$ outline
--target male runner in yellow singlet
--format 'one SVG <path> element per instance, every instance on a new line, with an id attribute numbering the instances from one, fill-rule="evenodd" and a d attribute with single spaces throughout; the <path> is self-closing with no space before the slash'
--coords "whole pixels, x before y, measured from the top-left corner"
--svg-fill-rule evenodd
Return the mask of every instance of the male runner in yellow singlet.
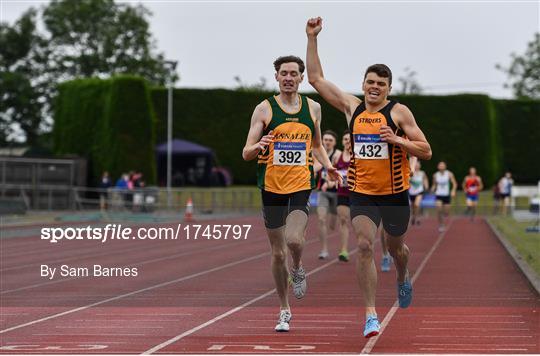
<path id="1" fill-rule="evenodd" d="M 357 276 L 360 287 L 363 293 L 366 310 L 366 323 L 363 336 L 370 337 L 378 335 L 380 327 L 375 308 L 377 273 L 374 261 L 373 247 L 378 225 L 381 220 L 387 238 L 388 248 L 396 266 L 399 307 L 408 307 L 412 299 L 412 287 L 407 267 L 409 249 L 404 243 L 404 235 L 408 227 L 410 213 L 408 193 L 410 171 L 407 154 L 414 155 L 421 159 L 431 159 L 431 148 L 424 135 L 416 123 L 412 113 L 406 106 L 387 99 L 391 88 L 392 76 L 390 69 L 385 64 L 374 64 L 366 70 L 362 87 L 365 97 L 364 101 L 352 95 L 345 93 L 332 83 L 325 79 L 317 49 L 317 36 L 323 27 L 321 17 L 308 20 L 306 31 L 308 39 L 307 48 L 307 69 L 309 82 L 321 95 L 326 101 L 345 114 L 352 136 L 353 154 L 348 173 L 348 180 L 350 192 L 350 209 L 353 228 L 358 242 Z"/>
<path id="2" fill-rule="evenodd" d="M 293 56 L 285 56 L 277 59 L 274 63 L 276 80 L 279 84 L 280 93 L 261 102 L 254 110 L 246 143 L 243 152 L 243 159 L 248 160 L 258 158 L 258 184 L 262 194 L 264 220 L 272 250 L 272 270 L 281 307 L 279 318 L 275 330 L 280 332 L 289 331 L 289 323 L 292 317 L 288 300 L 288 286 L 287 249 L 291 253 L 293 265 L 290 271 L 294 295 L 300 299 L 306 294 L 306 277 L 301 261 L 305 232 L 308 220 L 309 196 L 315 184 L 313 169 L 313 155 L 326 168 L 330 179 L 341 181 L 339 174 L 332 165 L 321 143 L 321 105 L 304 96 L 298 95 L 298 88 L 303 79 L 304 63 L 300 58 Z"/>

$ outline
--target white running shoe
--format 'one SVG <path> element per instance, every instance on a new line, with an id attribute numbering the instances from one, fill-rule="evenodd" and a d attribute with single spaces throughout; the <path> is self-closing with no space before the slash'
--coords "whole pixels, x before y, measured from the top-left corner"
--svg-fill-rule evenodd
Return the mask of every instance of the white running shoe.
<path id="1" fill-rule="evenodd" d="M 297 269 L 291 268 L 290 272 L 291 276 L 292 285 L 294 294 L 297 299 L 300 299 L 304 297 L 306 293 L 307 285 L 305 272 L 302 266 Z"/>
<path id="2" fill-rule="evenodd" d="M 326 251 L 321 251 L 319 255 L 318 254 L 318 258 L 323 260 L 328 258 L 329 257 L 329 253 Z"/>
<path id="3" fill-rule="evenodd" d="M 280 332 L 288 332 L 290 327 L 289 326 L 290 320 L 292 319 L 292 315 L 290 311 L 288 310 L 281 310 L 279 316 L 279 318 L 277 324 L 275 328 L 275 331 Z"/>

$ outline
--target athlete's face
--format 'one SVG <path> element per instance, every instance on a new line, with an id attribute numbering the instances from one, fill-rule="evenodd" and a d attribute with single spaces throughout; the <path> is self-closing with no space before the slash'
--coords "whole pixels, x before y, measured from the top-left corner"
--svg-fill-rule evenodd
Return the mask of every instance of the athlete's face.
<path id="1" fill-rule="evenodd" d="M 438 166 L 438 170 L 441 171 L 447 170 L 446 169 L 447 167 L 445 162 L 439 162 Z"/>
<path id="2" fill-rule="evenodd" d="M 472 166 L 469 170 L 469 175 L 474 176 L 476 175 L 476 169 L 473 167 Z"/>
<path id="3" fill-rule="evenodd" d="M 323 140 L 323 145 L 326 151 L 332 151 L 336 145 L 336 141 L 334 137 L 332 135 L 328 134 L 324 135 L 323 134 L 322 142 Z"/>
<path id="4" fill-rule="evenodd" d="M 390 92 L 391 88 L 389 84 L 389 78 L 380 77 L 375 72 L 369 72 L 366 77 L 363 83 L 363 89 L 365 97 L 366 102 L 373 105 L 377 105 L 383 102 L 386 98 Z"/>
<path id="5" fill-rule="evenodd" d="M 303 74 L 300 73 L 299 66 L 297 62 L 282 63 L 279 70 L 275 76 L 279 84 L 280 92 L 285 93 L 294 93 L 298 91 L 298 88 L 303 79 Z"/>
<path id="6" fill-rule="evenodd" d="M 342 142 L 344 149 L 345 150 L 349 151 L 351 147 L 351 143 L 350 136 L 351 135 L 347 134 L 343 136 L 342 141 Z"/>

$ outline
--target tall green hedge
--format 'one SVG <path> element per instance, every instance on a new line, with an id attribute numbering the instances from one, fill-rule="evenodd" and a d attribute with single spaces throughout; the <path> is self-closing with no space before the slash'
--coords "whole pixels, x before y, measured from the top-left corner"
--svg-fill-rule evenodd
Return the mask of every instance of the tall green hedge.
<path id="1" fill-rule="evenodd" d="M 88 158 L 91 166 L 91 180 L 96 183 L 104 170 L 109 171 L 114 180 L 122 173 L 132 170 L 142 171 L 148 184 L 154 184 L 156 179 L 155 156 L 154 152 L 155 140 L 155 116 L 146 82 L 142 78 L 127 76 L 119 76 L 109 80 L 91 79 L 84 79 L 67 82 L 60 85 L 58 98 L 55 107 L 54 141 L 56 154 L 77 154 Z"/>
<path id="2" fill-rule="evenodd" d="M 516 181 L 521 183 L 536 184 L 540 178 L 540 102 L 529 100 L 494 100 L 494 103 L 500 129 L 499 131 L 500 135 L 498 144 L 502 147 L 502 162 L 501 169 L 511 171 Z"/>
<path id="3" fill-rule="evenodd" d="M 420 96 L 413 95 L 392 97 L 410 108 L 433 148 L 433 159 L 422 163 L 428 173 L 434 172 L 439 161 L 444 160 L 460 182 L 470 166 L 475 166 L 487 185 L 493 184 L 506 168 L 512 169 L 519 183 L 533 183 L 540 179 L 539 151 L 540 133 L 540 101 L 493 100 L 482 95 Z M 122 77 L 109 80 L 88 79 L 61 84 L 56 114 L 54 137 L 58 153 L 76 153 L 92 158 L 95 177 L 105 169 L 109 170 L 116 176 L 123 171 L 141 169 L 149 182 L 155 182 L 154 142 L 166 142 L 167 88 L 154 88 L 149 91 L 141 79 L 129 77 Z M 173 97 L 173 137 L 193 141 L 210 147 L 215 151 L 218 164 L 230 168 L 237 184 L 255 184 L 256 163 L 244 161 L 241 156 L 254 106 L 274 93 L 266 92 L 247 92 L 218 89 L 203 90 L 195 89 L 175 89 Z M 309 93 L 311 98 L 321 103 L 323 115 L 322 130 L 332 129 L 340 135 L 346 128 L 345 116 L 330 106 L 317 94 Z"/>

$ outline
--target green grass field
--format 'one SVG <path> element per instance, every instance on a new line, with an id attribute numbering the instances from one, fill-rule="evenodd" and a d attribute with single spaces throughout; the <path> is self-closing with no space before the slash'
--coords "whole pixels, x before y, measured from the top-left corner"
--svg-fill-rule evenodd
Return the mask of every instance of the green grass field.
<path id="1" fill-rule="evenodd" d="M 496 217 L 490 217 L 489 220 L 507 239 L 517 250 L 523 258 L 535 271 L 540 276 L 540 233 L 528 233 L 525 231 L 528 226 L 532 226 L 535 222 L 533 221 L 523 222 L 519 222 L 510 217 L 505 217 L 500 216 Z"/>

